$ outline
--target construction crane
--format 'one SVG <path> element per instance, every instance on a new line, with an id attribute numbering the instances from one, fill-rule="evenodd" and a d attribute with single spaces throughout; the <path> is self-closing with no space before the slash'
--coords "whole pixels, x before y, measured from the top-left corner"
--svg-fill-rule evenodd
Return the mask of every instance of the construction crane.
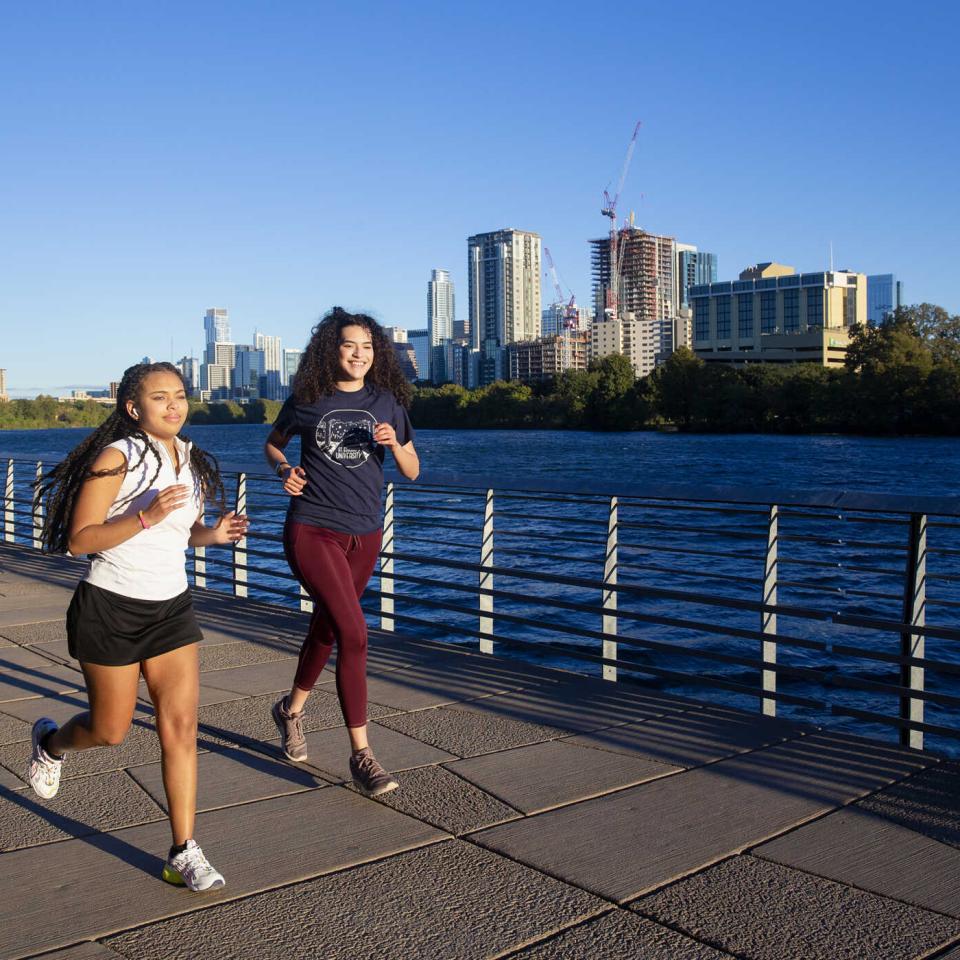
<path id="1" fill-rule="evenodd" d="M 549 249 L 544 245 L 544 254 L 547 261 L 556 296 L 555 305 L 563 307 L 563 326 L 565 330 L 576 330 L 579 325 L 579 311 L 577 307 L 575 295 L 571 289 L 569 301 L 566 300 L 554 261 Z"/>
<path id="2" fill-rule="evenodd" d="M 619 240 L 616 209 L 630 165 L 641 125 L 641 121 L 637 121 L 628 146 L 615 194 L 611 197 L 607 189 L 603 191 L 604 204 L 601 210 L 602 215 L 610 219 L 610 282 L 607 290 L 606 311 L 615 319 L 619 317 L 619 287 L 623 253 Z"/>

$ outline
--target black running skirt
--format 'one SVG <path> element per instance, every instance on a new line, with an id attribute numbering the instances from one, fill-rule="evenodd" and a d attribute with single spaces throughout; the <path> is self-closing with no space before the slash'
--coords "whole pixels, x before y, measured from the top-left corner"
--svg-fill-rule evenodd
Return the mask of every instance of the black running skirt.
<path id="1" fill-rule="evenodd" d="M 153 601 L 129 598 L 82 581 L 78 585 L 67 612 L 66 621 L 69 653 L 82 663 L 115 666 L 134 664 L 201 640 L 202 635 L 195 617 L 189 589 L 169 600 Z"/>

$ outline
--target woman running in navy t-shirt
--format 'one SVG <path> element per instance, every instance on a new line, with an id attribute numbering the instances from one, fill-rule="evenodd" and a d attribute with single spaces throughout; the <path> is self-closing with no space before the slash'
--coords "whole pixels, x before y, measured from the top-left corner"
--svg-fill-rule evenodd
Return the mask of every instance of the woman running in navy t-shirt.
<path id="1" fill-rule="evenodd" d="M 401 475 L 413 481 L 420 472 L 407 410 L 411 391 L 382 328 L 370 316 L 348 313 L 337 306 L 314 328 L 295 377 L 293 394 L 282 407 L 265 446 L 265 455 L 291 497 L 284 533 L 284 549 L 290 568 L 313 600 L 314 610 L 290 693 L 274 705 L 271 712 L 281 735 L 283 752 L 293 762 L 308 759 L 302 724 L 302 710 L 336 643 L 338 647 L 336 670 L 337 691 L 353 749 L 349 765 L 354 782 L 369 796 L 395 789 L 398 783 L 379 765 L 368 744 L 366 677 L 367 626 L 359 600 L 374 569 L 380 548 L 384 450 L 390 448 Z M 287 463 L 283 450 L 295 434 L 301 439 L 301 465 Z"/>

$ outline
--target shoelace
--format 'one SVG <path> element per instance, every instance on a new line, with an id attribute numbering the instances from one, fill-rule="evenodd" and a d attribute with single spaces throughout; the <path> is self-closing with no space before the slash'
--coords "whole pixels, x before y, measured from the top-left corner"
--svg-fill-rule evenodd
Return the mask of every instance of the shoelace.
<path id="1" fill-rule="evenodd" d="M 357 766 L 358 772 L 371 776 L 381 775 L 385 772 L 382 767 L 373 755 L 369 754 L 364 754 L 357 762 Z"/>
<path id="2" fill-rule="evenodd" d="M 187 857 L 182 872 L 186 871 L 193 876 L 201 872 L 213 870 L 200 847 L 193 847 L 186 850 Z"/>
<path id="3" fill-rule="evenodd" d="M 301 714 L 289 715 L 289 719 L 292 723 L 294 731 L 294 739 L 299 741 L 304 739 L 304 733 L 302 723 L 302 712 Z"/>

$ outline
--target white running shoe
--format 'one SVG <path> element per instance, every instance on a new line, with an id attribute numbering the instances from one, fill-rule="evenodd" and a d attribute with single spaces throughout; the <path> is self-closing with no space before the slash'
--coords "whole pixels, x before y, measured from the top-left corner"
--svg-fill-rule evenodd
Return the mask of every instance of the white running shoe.
<path id="1" fill-rule="evenodd" d="M 52 799 L 58 792 L 63 761 L 50 756 L 41 746 L 41 740 L 58 729 L 58 725 L 49 717 L 42 717 L 35 722 L 32 729 L 32 750 L 27 769 L 27 780 L 37 795 L 44 799 Z"/>
<path id="2" fill-rule="evenodd" d="M 197 892 L 223 887 L 225 883 L 223 876 L 209 863 L 198 844 L 191 838 L 182 852 L 171 858 L 165 863 L 162 873 L 162 880 L 175 885 L 185 885 L 191 890 Z"/>

